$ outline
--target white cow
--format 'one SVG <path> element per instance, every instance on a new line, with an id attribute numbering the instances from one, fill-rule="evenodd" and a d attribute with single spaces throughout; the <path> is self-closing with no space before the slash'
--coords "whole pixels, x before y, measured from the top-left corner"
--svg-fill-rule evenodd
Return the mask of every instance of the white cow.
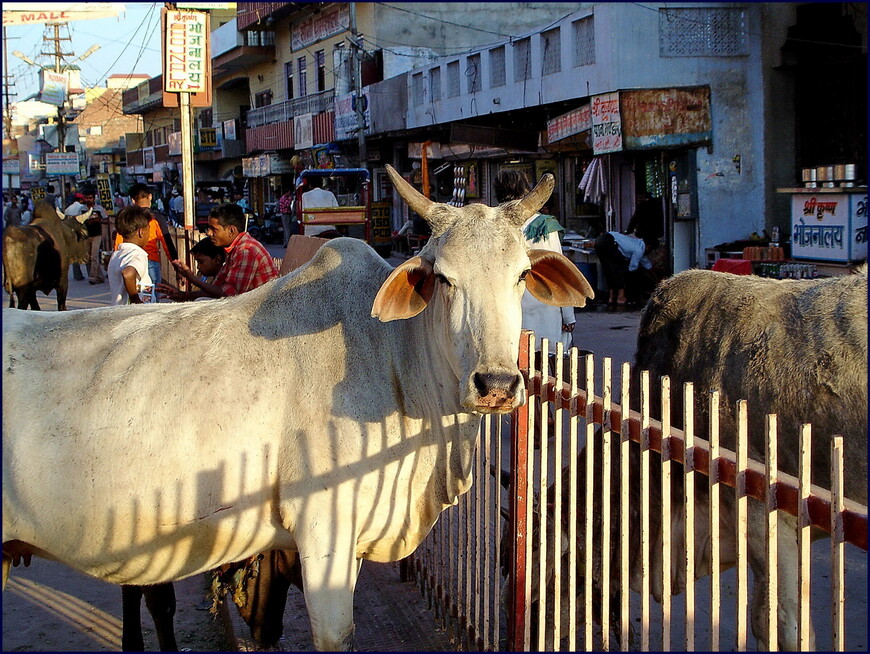
<path id="1" fill-rule="evenodd" d="M 594 294 L 572 262 L 552 252 L 527 250 L 519 228 L 550 196 L 554 179 L 547 174 L 526 198 L 493 208 L 479 204 L 458 208 L 428 201 L 388 166 L 388 173 L 404 200 L 431 224 L 433 235 L 421 253 L 393 270 L 368 246 L 356 239 L 334 239 L 305 267 L 245 295 L 204 303 L 107 308 L 47 314 L 3 310 L 3 581 L 17 559 L 33 554 L 55 559 L 110 583 L 142 585 L 173 581 L 275 548 L 299 551 L 314 642 L 319 649 L 349 649 L 353 644 L 352 598 L 360 560 L 395 561 L 414 551 L 440 514 L 471 486 L 471 458 L 482 413 L 507 413 L 525 400 L 517 362 L 521 320 L 520 299 L 525 287 L 541 300 L 555 305 L 581 306 Z"/>

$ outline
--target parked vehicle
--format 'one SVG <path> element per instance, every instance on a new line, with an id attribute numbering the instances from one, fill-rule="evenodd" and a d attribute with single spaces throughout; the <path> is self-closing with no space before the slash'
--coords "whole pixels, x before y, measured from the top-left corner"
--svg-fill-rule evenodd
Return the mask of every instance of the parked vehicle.
<path id="1" fill-rule="evenodd" d="M 386 239 L 382 238 L 381 230 L 372 230 L 371 182 L 368 170 L 361 168 L 347 168 L 345 169 L 310 169 L 301 172 L 296 181 L 296 198 L 294 206 L 294 217 L 298 221 L 300 234 L 305 235 L 307 230 L 310 235 L 316 225 L 334 225 L 339 235 L 360 238 L 370 244 L 383 256 L 389 256 L 392 243 L 388 224 L 386 231 Z M 324 182 L 323 187 L 335 194 L 339 207 L 317 208 L 302 210 L 302 194 L 310 189 L 307 180 L 312 177 L 320 177 Z"/>

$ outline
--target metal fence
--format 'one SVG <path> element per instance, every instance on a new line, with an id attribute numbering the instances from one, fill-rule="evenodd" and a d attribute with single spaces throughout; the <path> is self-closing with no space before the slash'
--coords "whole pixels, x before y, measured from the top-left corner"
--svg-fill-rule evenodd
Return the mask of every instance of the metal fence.
<path id="1" fill-rule="evenodd" d="M 721 446 L 718 421 L 718 392 L 708 392 L 707 440 L 695 436 L 695 396 L 690 383 L 680 390 L 684 429 L 670 425 L 671 396 L 667 378 L 660 379 L 662 421 L 651 418 L 650 376 L 642 372 L 634 377 L 627 363 L 622 366 L 619 392 L 615 393 L 610 359 L 603 359 L 598 375 L 594 357 L 558 351 L 550 374 L 534 356 L 532 335 L 524 334 L 519 364 L 526 379 L 529 401 L 508 417 L 484 417 L 474 467 L 474 486 L 442 518 L 403 568 L 419 583 L 441 627 L 449 632 L 459 650 L 744 650 L 753 644 L 760 649 L 867 649 L 866 597 L 867 507 L 843 497 L 843 438 L 832 439 L 830 490 L 810 484 L 811 426 L 803 426 L 800 438 L 800 466 L 796 477 L 778 470 L 776 416 L 767 417 L 764 464 L 749 458 L 748 402 L 737 402 L 736 452 Z M 861 619 L 846 621 L 847 610 Z M 631 396 L 640 410 L 629 410 Z"/>

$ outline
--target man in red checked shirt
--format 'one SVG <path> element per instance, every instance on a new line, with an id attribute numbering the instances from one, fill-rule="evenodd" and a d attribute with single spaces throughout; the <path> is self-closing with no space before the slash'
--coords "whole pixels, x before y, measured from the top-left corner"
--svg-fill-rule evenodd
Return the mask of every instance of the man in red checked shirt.
<path id="1" fill-rule="evenodd" d="M 209 215 L 207 232 L 214 244 L 225 249 L 227 254 L 226 262 L 211 284 L 200 280 L 180 259 L 172 262 L 179 275 L 202 290 L 187 294 L 186 300 L 201 297 L 219 298 L 241 294 L 254 289 L 278 277 L 278 270 L 271 256 L 261 243 L 252 237 L 245 230 L 245 218 L 242 210 L 237 204 L 225 204 L 214 207 Z M 161 284 L 156 290 L 163 292 L 174 290 Z"/>

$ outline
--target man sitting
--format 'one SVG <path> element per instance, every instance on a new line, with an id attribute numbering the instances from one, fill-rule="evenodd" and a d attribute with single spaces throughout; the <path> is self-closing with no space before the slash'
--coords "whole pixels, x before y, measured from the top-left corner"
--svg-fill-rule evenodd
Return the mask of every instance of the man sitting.
<path id="1" fill-rule="evenodd" d="M 213 283 L 202 282 L 184 262 L 177 260 L 172 262 L 179 275 L 201 290 L 188 294 L 187 300 L 206 296 L 216 298 L 238 295 L 258 287 L 278 277 L 278 270 L 271 256 L 264 246 L 245 231 L 245 218 L 241 208 L 234 204 L 223 204 L 212 209 L 209 215 L 207 233 L 214 244 L 225 249 L 227 257 L 226 262 L 215 278 Z"/>

